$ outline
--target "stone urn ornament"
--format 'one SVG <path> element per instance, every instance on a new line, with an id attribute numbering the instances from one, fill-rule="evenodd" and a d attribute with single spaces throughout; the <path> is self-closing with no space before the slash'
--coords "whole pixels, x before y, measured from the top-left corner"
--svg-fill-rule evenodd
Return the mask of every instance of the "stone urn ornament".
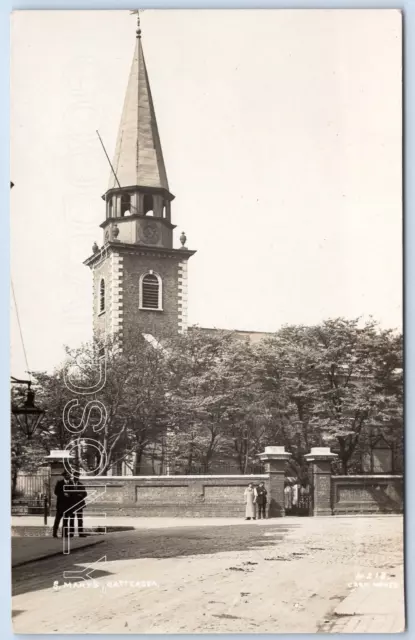
<path id="1" fill-rule="evenodd" d="M 113 230 L 113 237 L 116 241 L 119 235 L 119 229 L 117 225 L 115 224 L 114 223 Z"/>
<path id="2" fill-rule="evenodd" d="M 99 248 L 96 242 L 95 241 L 92 247 L 92 249 L 93 253 L 97 253 L 99 250 Z"/>
<path id="3" fill-rule="evenodd" d="M 180 237 L 180 241 L 183 249 L 184 248 L 186 244 L 187 238 L 184 232 L 182 232 Z"/>

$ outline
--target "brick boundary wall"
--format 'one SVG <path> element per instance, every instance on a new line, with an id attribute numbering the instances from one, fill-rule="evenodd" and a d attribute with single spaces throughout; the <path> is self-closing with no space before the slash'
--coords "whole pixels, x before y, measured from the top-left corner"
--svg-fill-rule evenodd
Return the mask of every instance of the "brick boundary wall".
<path id="1" fill-rule="evenodd" d="M 403 513 L 403 475 L 359 475 L 341 476 L 331 475 L 332 497 L 332 509 L 333 515 L 353 513 Z"/>
<path id="2" fill-rule="evenodd" d="M 157 516 L 174 517 L 245 517 L 244 491 L 250 482 L 255 483 L 264 482 L 269 494 L 269 477 L 266 473 L 257 475 L 229 475 L 225 476 L 201 475 L 167 476 L 128 476 L 84 477 L 80 479 L 85 485 L 91 500 L 95 490 L 99 495 L 86 508 L 85 513 L 105 513 L 109 516 L 143 516 L 153 517 Z M 105 485 L 105 493 L 102 492 Z"/>
<path id="3" fill-rule="evenodd" d="M 244 491 L 248 484 L 264 482 L 268 493 L 267 512 L 268 517 L 280 517 L 285 515 L 285 498 L 284 491 L 286 464 L 291 454 L 281 446 L 268 446 L 259 457 L 265 464 L 266 473 L 247 475 L 185 475 L 163 476 L 115 476 L 81 477 L 88 491 L 88 503 L 85 512 L 124 516 L 211 517 L 245 517 Z M 326 447 L 317 447 L 305 456 L 310 472 L 312 504 L 309 515 L 324 516 L 353 513 L 402 513 L 404 501 L 403 475 L 333 475 L 331 471 L 332 462 L 337 456 Z M 55 483 L 63 469 L 61 450 L 55 450 L 50 453 L 52 496 Z"/>

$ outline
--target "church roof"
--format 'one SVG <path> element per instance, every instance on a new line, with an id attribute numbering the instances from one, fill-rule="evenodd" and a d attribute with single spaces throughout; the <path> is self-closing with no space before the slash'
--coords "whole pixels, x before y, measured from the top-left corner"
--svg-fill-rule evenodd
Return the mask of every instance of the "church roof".
<path id="1" fill-rule="evenodd" d="M 264 332 L 244 330 L 226 330 L 215 328 L 204 327 L 194 326 L 189 326 L 188 331 L 201 332 L 213 335 L 217 333 L 221 333 L 223 331 L 231 331 L 233 335 L 237 338 L 244 339 L 249 339 L 250 343 L 256 344 L 260 342 L 264 339 L 275 335 L 275 332 Z"/>
<path id="2" fill-rule="evenodd" d="M 135 50 L 129 78 L 119 129 L 113 165 L 119 184 L 111 171 L 108 189 L 136 186 L 162 188 L 169 190 L 165 167 L 150 86 L 140 37 L 137 37 Z"/>

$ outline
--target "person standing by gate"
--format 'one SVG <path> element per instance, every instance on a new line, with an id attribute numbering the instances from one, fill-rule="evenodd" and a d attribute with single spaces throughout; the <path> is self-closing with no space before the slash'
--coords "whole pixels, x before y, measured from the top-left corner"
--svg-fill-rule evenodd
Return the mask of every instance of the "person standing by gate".
<path id="1" fill-rule="evenodd" d="M 78 533 L 79 537 L 86 537 L 87 534 L 84 533 L 83 524 L 83 510 L 85 506 L 85 500 L 87 496 L 87 492 L 84 485 L 80 481 L 80 474 L 78 471 L 73 474 L 74 491 L 72 495 L 72 503 L 74 508 L 73 519 L 74 521 L 76 513 L 77 518 L 78 528 Z"/>
<path id="2" fill-rule="evenodd" d="M 69 513 L 72 503 L 72 496 L 70 492 L 66 490 L 73 484 L 69 474 L 67 471 L 63 471 L 62 475 L 62 479 L 57 482 L 55 486 L 54 492 L 57 499 L 56 506 L 56 513 L 53 528 L 53 537 L 57 538 L 59 525 L 62 519 L 62 536 L 68 536 L 73 527 L 73 515 Z"/>
<path id="3" fill-rule="evenodd" d="M 244 495 L 246 507 L 245 515 L 245 519 L 248 520 L 252 519 L 255 520 L 256 516 L 255 510 L 256 512 L 255 499 L 255 490 L 251 482 L 245 490 Z"/>
<path id="4" fill-rule="evenodd" d="M 258 507 L 258 519 L 261 519 L 261 513 L 264 520 L 266 517 L 267 492 L 264 482 L 261 482 L 255 491 L 256 493 L 256 503 Z"/>

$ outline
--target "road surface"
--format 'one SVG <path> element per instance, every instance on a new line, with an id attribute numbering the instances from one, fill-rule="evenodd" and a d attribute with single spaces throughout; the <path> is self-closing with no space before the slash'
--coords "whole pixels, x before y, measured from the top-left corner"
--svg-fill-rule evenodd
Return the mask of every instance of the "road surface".
<path id="1" fill-rule="evenodd" d="M 225 526 L 200 525 L 194 520 L 194 526 L 179 527 L 108 534 L 103 544 L 78 551 L 72 555 L 46 559 L 13 569 L 13 628 L 15 633 L 252 633 L 310 633 L 331 628 L 335 609 L 350 593 L 356 580 L 368 579 L 369 573 L 387 585 L 397 579 L 397 567 L 402 565 L 403 527 L 401 517 L 363 517 L 351 518 L 333 517 L 329 518 L 290 518 Z M 71 580 L 63 578 L 63 571 L 74 571 L 78 574 Z M 403 601 L 403 588 L 400 582 L 397 587 Z"/>

